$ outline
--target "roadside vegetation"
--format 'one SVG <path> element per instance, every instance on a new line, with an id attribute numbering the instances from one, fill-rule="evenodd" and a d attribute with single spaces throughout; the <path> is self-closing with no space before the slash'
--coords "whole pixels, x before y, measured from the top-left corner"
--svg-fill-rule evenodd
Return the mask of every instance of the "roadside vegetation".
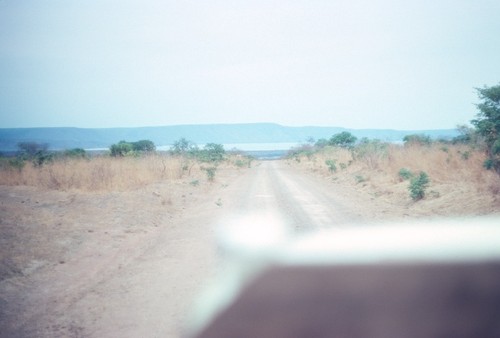
<path id="1" fill-rule="evenodd" d="M 477 105 L 479 112 L 476 119 L 471 122 L 472 126 L 457 126 L 458 136 L 452 139 L 433 139 L 426 135 L 415 134 L 406 136 L 401 145 L 373 139 L 359 139 L 347 132 L 336 134 L 329 139 L 321 139 L 291 150 L 288 155 L 288 163 L 317 173 L 339 184 L 351 184 L 354 188 L 377 198 L 382 198 L 395 205 L 434 204 L 437 208 L 473 208 L 498 212 L 500 204 L 500 85 L 493 87 L 478 89 L 479 96 L 482 102 Z"/>
<path id="2" fill-rule="evenodd" d="M 375 140 L 362 140 L 350 149 L 331 145 L 321 146 L 307 146 L 292 150 L 287 160 L 290 165 L 314 172 L 336 183 L 352 185 L 355 189 L 371 195 L 375 198 L 385 198 L 395 204 L 416 203 L 425 200 L 441 199 L 452 203 L 453 198 L 469 198 L 471 203 L 475 203 L 474 197 L 500 202 L 500 176 L 493 170 L 486 169 L 483 164 L 488 158 L 483 145 L 448 141 L 434 141 L 424 145 L 412 142 L 399 145 Z"/>
<path id="3" fill-rule="evenodd" d="M 216 182 L 217 171 L 225 169 L 237 169 L 250 167 L 252 159 L 241 154 L 226 152 L 221 144 L 209 143 L 201 149 L 184 138 L 175 143 L 170 151 L 166 152 L 157 151 L 153 142 L 149 140 L 131 141 L 121 141 L 109 147 L 109 151 L 100 153 L 91 153 L 79 148 L 60 151 L 49 151 L 49 145 L 32 142 L 19 144 L 16 156 L 6 157 L 0 157 L 0 185 L 23 185 L 58 190 L 106 191 L 134 189 L 149 184 L 167 180 L 172 181 L 185 179 L 198 185 L 202 182 Z"/>

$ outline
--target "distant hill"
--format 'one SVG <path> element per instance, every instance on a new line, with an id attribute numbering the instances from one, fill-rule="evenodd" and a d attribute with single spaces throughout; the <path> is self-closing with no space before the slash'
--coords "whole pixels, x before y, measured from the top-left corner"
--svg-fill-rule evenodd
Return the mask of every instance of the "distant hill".
<path id="1" fill-rule="evenodd" d="M 337 127 L 317 127 L 313 126 L 291 127 L 268 123 L 255 123 L 251 124 L 216 124 L 194 125 L 180 125 L 153 127 L 91 129 L 87 128 L 0 128 L 0 151 L 16 151 L 18 142 L 30 142 L 47 143 L 52 150 L 76 148 L 90 149 L 95 148 L 107 148 L 120 140 L 133 141 L 144 139 L 152 140 L 157 146 L 166 146 L 183 137 L 193 142 L 201 145 L 210 142 L 223 144 L 246 143 L 285 143 L 289 142 L 298 143 L 304 142 L 311 137 L 315 139 L 329 138 L 334 134 L 344 131 L 348 131 L 359 138 L 364 137 L 392 142 L 401 141 L 406 134 L 425 134 L 435 138 L 448 138 L 458 135 L 455 129 L 434 130 L 415 130 L 411 131 L 368 129 L 349 129 Z"/>

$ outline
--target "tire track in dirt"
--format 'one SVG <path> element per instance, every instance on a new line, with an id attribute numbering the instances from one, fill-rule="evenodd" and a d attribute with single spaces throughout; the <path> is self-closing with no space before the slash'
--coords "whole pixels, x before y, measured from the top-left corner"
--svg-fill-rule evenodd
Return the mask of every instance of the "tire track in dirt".
<path id="1" fill-rule="evenodd" d="M 267 218 L 283 223 L 278 226 L 285 226 L 290 234 L 299 233 L 348 224 L 362 220 L 356 206 L 351 205 L 347 206 L 342 200 L 347 196 L 341 196 L 322 181 L 295 170 L 281 161 L 264 161 L 259 167 L 255 168 L 253 174 L 238 186 L 237 194 L 233 198 L 237 201 L 228 207 L 228 213 L 238 217 L 250 219 L 259 215 L 264 222 Z"/>

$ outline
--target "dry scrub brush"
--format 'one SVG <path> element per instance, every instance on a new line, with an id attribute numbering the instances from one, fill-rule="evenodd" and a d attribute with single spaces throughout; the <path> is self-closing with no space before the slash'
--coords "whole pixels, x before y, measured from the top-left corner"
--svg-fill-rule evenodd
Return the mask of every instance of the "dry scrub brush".
<path id="1" fill-rule="evenodd" d="M 391 186 L 400 184 L 401 180 L 398 174 L 402 167 L 416 174 L 423 172 L 428 173 L 432 186 L 452 184 L 457 190 L 482 192 L 495 195 L 500 194 L 500 176 L 493 171 L 485 170 L 483 166 L 486 155 L 483 151 L 475 149 L 465 145 L 456 145 L 436 143 L 429 145 L 398 145 L 379 142 L 358 145 L 354 150 L 339 148 L 326 147 L 311 156 L 301 156 L 299 160 L 289 162 L 320 173 L 326 176 L 332 176 L 337 180 L 349 180 L 353 182 L 358 182 L 362 181 L 376 189 L 386 189 Z M 330 160 L 334 160 L 338 169 L 334 173 L 326 163 Z M 358 179 L 363 176 L 363 180 Z"/>
<path id="2" fill-rule="evenodd" d="M 184 156 L 174 156 L 158 153 L 139 156 L 129 156 L 121 157 L 99 156 L 87 158 L 74 158 L 66 157 L 58 158 L 41 166 L 35 166 L 30 162 L 25 162 L 24 166 L 17 166 L 4 159 L 0 163 L 0 185 L 23 185 L 56 190 L 109 191 L 120 191 L 138 188 L 150 184 L 167 180 L 177 180 L 187 177 L 194 179 L 200 179 L 206 175 L 203 171 L 203 163 L 195 159 Z M 242 168 L 250 167 L 251 159 L 240 156 L 228 156 L 227 160 L 217 164 L 220 169 L 229 168 Z"/>
<path id="3" fill-rule="evenodd" d="M 183 158 L 155 154 L 138 157 L 113 157 L 101 156 L 84 159 L 64 158 L 55 160 L 40 167 L 36 167 L 28 162 L 21 168 L 4 165 L 0 167 L 0 185 L 25 185 L 51 189 L 64 190 L 74 189 L 88 191 L 115 190 L 125 190 L 139 187 L 164 180 L 175 180 L 187 175 L 187 171 L 192 169 Z"/>

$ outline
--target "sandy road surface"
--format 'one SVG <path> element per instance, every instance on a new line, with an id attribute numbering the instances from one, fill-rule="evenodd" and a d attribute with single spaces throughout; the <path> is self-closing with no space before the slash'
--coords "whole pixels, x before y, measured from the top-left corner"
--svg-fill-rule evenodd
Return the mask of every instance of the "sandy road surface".
<path id="1" fill-rule="evenodd" d="M 234 188 L 232 202 L 226 207 L 227 226 L 231 227 L 231 221 L 240 219 L 261 220 L 265 221 L 269 217 L 269 222 L 281 227 L 290 236 L 317 229 L 348 225 L 362 221 L 368 212 L 361 210 L 359 203 L 369 203 L 368 199 L 354 200 L 354 196 L 350 196 L 348 191 L 342 191 L 340 187 L 329 185 L 319 178 L 297 170 L 280 161 L 267 161 L 260 165 Z M 260 224 L 252 224 L 257 227 Z"/>
<path id="2" fill-rule="evenodd" d="M 217 228 L 245 227 L 246 235 L 259 230 L 262 237 L 283 235 L 292 236 L 319 228 L 338 226 L 368 219 L 376 213 L 377 208 L 361 196 L 355 196 L 317 178 L 299 172 L 280 161 L 267 161 L 243 171 L 229 170 L 219 172 L 215 183 L 196 186 L 188 184 L 161 184 L 126 193 L 92 194 L 40 191 L 26 187 L 0 187 L 1 213 L 2 266 L 0 284 L 0 337 L 177 337 L 186 322 L 186 315 L 195 295 L 221 267 L 214 234 Z"/>

